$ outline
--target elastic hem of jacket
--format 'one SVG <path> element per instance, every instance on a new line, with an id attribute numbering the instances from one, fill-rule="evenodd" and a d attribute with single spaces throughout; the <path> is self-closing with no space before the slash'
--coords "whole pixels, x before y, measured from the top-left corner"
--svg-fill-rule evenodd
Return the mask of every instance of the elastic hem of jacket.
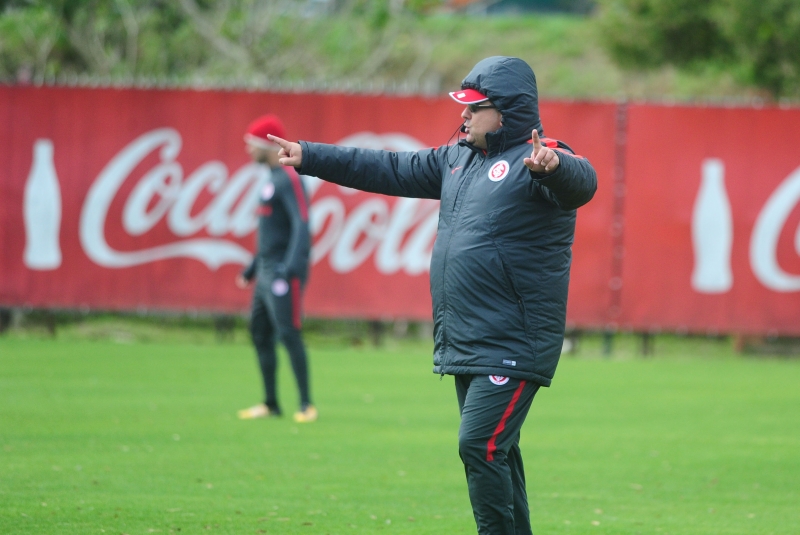
<path id="1" fill-rule="evenodd" d="M 503 376 L 530 381 L 547 388 L 551 385 L 552 379 L 532 372 L 527 372 L 519 370 L 514 370 L 506 368 L 471 366 L 442 366 L 436 365 L 433 369 L 433 373 L 439 375 L 494 375 Z"/>

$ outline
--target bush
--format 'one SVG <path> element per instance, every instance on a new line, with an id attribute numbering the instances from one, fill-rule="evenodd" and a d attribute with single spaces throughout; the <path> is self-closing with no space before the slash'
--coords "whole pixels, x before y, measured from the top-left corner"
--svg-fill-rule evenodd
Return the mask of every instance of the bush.
<path id="1" fill-rule="evenodd" d="M 600 0 L 600 24 L 605 46 L 620 65 L 630 68 L 652 68 L 667 65 L 700 69 L 712 64 L 733 70 L 743 82 L 762 88 L 773 98 L 800 95 L 800 4 L 794 0 L 709 0 L 705 2 L 690 0 Z"/>

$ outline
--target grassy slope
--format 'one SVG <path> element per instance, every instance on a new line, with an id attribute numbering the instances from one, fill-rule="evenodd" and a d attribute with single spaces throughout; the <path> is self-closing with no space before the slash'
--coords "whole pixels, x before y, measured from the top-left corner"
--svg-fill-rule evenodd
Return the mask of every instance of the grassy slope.
<path id="1" fill-rule="evenodd" d="M 293 32 L 288 48 L 275 51 L 280 57 L 302 57 L 301 61 L 284 61 L 289 66 L 278 76 L 288 80 L 314 80 L 331 83 L 409 84 L 413 91 L 423 91 L 438 86 L 440 91 L 455 89 L 477 61 L 492 55 L 516 56 L 525 59 L 535 69 L 541 95 L 546 98 L 600 99 L 604 100 L 622 98 L 661 100 L 666 99 L 749 99 L 758 94 L 757 90 L 737 84 L 732 72 L 722 68 L 707 67 L 702 70 L 678 70 L 668 67 L 644 71 L 626 71 L 617 66 L 605 52 L 596 19 L 591 17 L 559 14 L 532 14 L 528 15 L 482 17 L 451 15 L 419 18 L 401 17 L 392 20 L 383 32 L 375 32 L 364 20 L 356 18 L 329 18 L 292 24 Z M 212 72 L 222 74 L 231 64 L 212 60 Z M 382 58 L 378 66 L 372 65 L 376 57 Z"/>
<path id="2" fill-rule="evenodd" d="M 58 340 L 0 338 L 0 533 L 91 533 L 204 532 L 206 528 L 222 533 L 472 533 L 474 529 L 456 446 L 458 418 L 451 379 L 430 375 L 430 345 L 389 340 L 384 348 L 352 347 L 331 338 L 312 337 L 311 347 L 314 394 L 322 415 L 318 423 L 300 427 L 288 418 L 278 421 L 236 421 L 234 411 L 255 401 L 260 393 L 251 349 L 239 331 L 235 343 L 190 343 L 177 339 L 147 343 L 117 343 L 61 334 Z M 553 388 L 541 391 L 522 433 L 535 531 L 545 533 L 791 534 L 800 523 L 796 474 L 800 472 L 800 418 L 798 414 L 800 363 L 796 360 L 760 360 L 732 357 L 726 344 L 663 337 L 657 340 L 655 359 L 631 358 L 633 339 L 620 338 L 613 360 L 599 358 L 600 341 L 589 338 L 576 358 L 564 358 Z M 281 397 L 288 412 L 296 403 L 286 359 L 282 360 Z"/>
<path id="3" fill-rule="evenodd" d="M 476 62 L 491 55 L 521 56 L 535 69 L 542 97 L 600 100 L 620 98 L 681 101 L 721 99 L 747 101 L 762 93 L 737 81 L 737 73 L 719 64 L 680 70 L 668 67 L 645 71 L 629 71 L 619 68 L 605 52 L 596 17 L 559 14 L 536 14 L 496 16 L 434 15 L 419 17 L 407 14 L 390 18 L 384 27 L 368 16 L 284 17 L 249 20 L 252 28 L 238 15 L 233 15 L 221 32 L 249 60 L 233 59 L 185 24 L 179 32 L 164 33 L 153 13 L 143 19 L 136 62 L 126 61 L 124 40 L 107 37 L 107 55 L 102 68 L 92 62 L 63 62 L 55 52 L 45 69 L 41 50 L 49 50 L 54 38 L 47 24 L 38 24 L 34 39 L 20 9 L 0 13 L 0 26 L 12 29 L 5 40 L 1 38 L 0 79 L 14 79 L 21 67 L 36 64 L 34 79 L 40 83 L 45 72 L 70 78 L 79 75 L 110 76 L 123 84 L 159 79 L 192 86 L 249 84 L 255 87 L 281 87 L 288 83 L 308 89 L 428 93 L 454 90 Z"/>

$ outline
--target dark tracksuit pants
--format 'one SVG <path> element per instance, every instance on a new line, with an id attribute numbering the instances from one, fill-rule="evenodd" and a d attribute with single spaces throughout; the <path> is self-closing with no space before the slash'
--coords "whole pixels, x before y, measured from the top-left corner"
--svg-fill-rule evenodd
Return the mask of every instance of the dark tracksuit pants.
<path id="1" fill-rule="evenodd" d="M 531 530 L 523 464 L 519 446 L 520 430 L 539 385 L 518 379 L 493 377 L 494 383 L 487 375 L 455 375 L 455 383 L 461 417 L 459 433 L 459 453 L 465 468 L 470 499 L 479 535 L 531 535 Z"/>
<path id="2" fill-rule="evenodd" d="M 265 391 L 265 404 L 271 408 L 279 410 L 276 382 L 277 359 L 276 352 L 276 344 L 278 340 L 284 345 L 288 353 L 299 391 L 301 407 L 310 403 L 309 385 L 306 350 L 301 335 L 301 299 L 303 284 L 299 278 L 293 278 L 287 281 L 275 281 L 271 272 L 259 272 L 253 297 L 250 328 L 253 342 L 256 349 Z"/>

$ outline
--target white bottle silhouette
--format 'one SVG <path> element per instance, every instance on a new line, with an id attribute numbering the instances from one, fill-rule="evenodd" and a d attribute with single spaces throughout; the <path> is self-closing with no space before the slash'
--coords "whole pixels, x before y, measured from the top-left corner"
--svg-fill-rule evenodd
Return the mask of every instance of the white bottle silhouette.
<path id="1" fill-rule="evenodd" d="M 733 225 L 731 208 L 724 181 L 725 170 L 723 162 L 718 159 L 707 159 L 703 161 L 701 184 L 695 201 L 692 220 L 692 239 L 694 251 L 694 268 L 691 281 L 692 287 L 697 292 L 711 294 L 725 293 L 731 289 L 733 282 L 731 267 L 731 254 L 733 239 Z"/>
<path id="2" fill-rule="evenodd" d="M 62 261 L 59 239 L 61 219 L 61 193 L 53 161 L 53 143 L 48 139 L 37 139 L 33 147 L 33 161 L 24 192 L 23 210 L 26 235 L 26 244 L 23 257 L 26 267 L 36 270 L 50 270 L 58 268 Z"/>

